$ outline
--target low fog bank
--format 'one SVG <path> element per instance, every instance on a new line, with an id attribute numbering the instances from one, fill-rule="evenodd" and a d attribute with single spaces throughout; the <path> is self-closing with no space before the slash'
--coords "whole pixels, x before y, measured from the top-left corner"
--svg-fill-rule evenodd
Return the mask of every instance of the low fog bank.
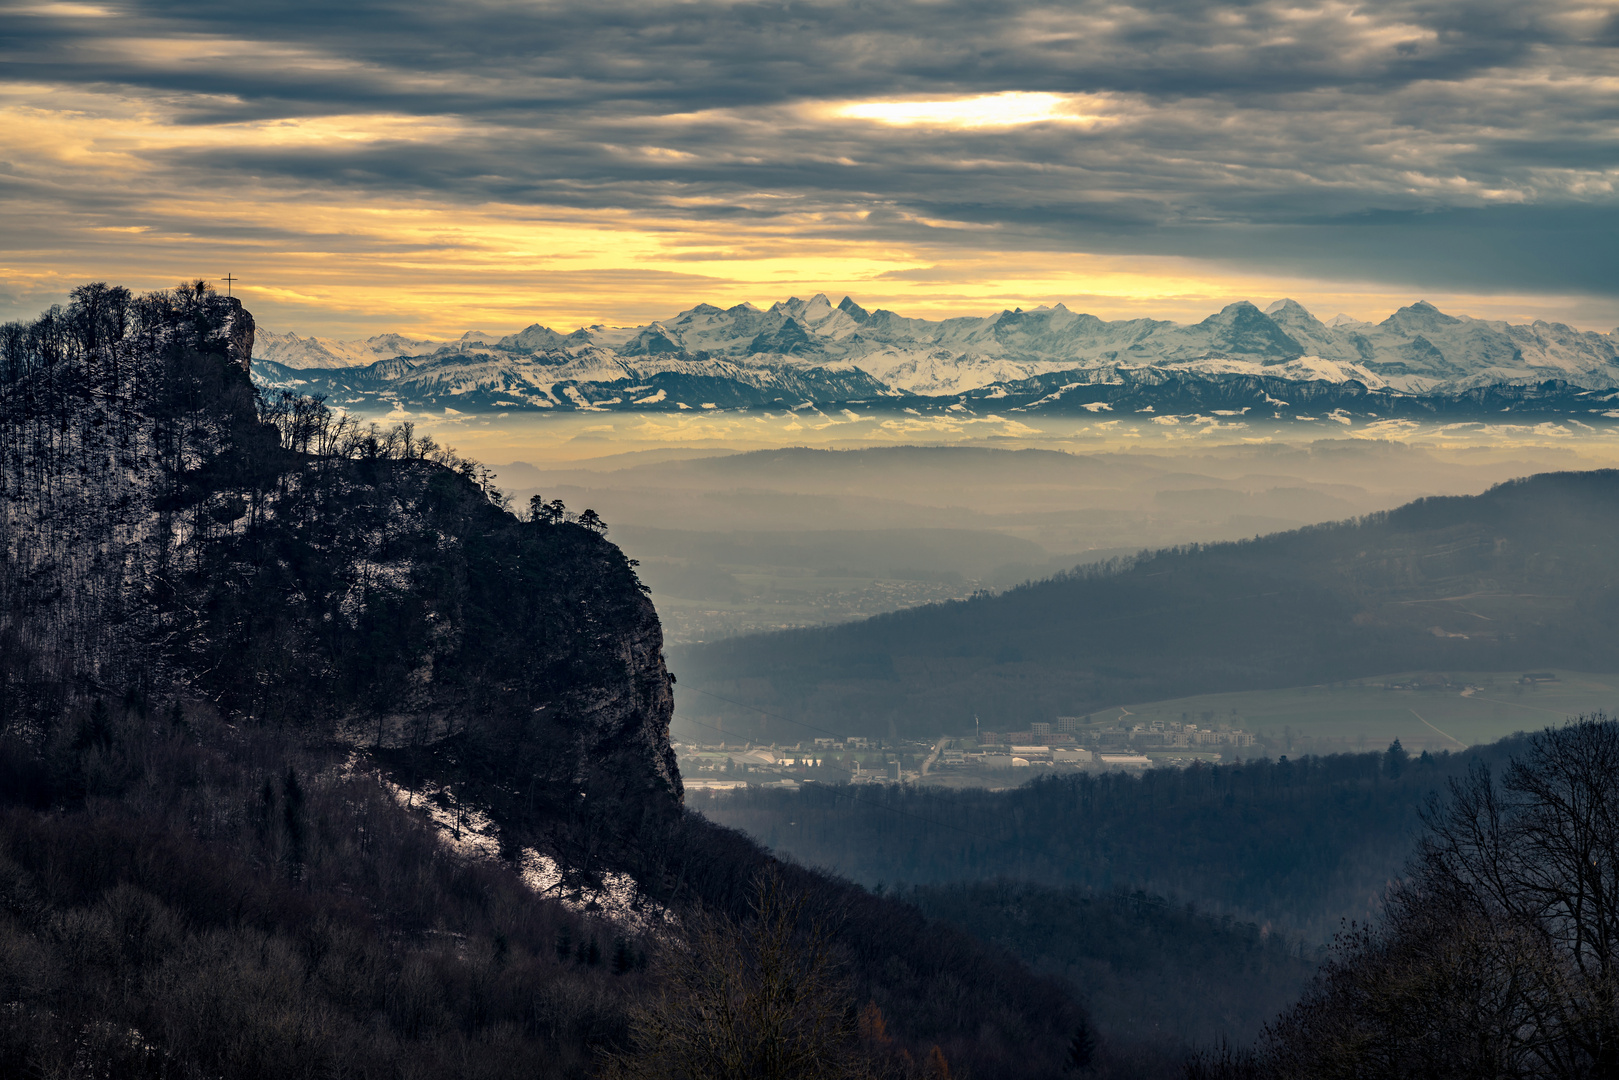
<path id="1" fill-rule="evenodd" d="M 1457 447 L 1342 438 L 1300 442 L 1074 452 L 1059 450 L 956 446 L 820 449 L 800 447 L 731 452 L 720 449 L 654 449 L 585 461 L 496 464 L 497 484 L 523 504 L 533 495 L 563 500 L 571 510 L 594 509 L 610 524 L 612 538 L 640 563 L 672 644 L 689 644 L 764 630 L 838 622 L 1044 578 L 1075 565 L 1175 544 L 1236 539 L 1388 509 L 1429 494 L 1475 494 L 1500 481 L 1537 472 L 1592 466 L 1573 446 Z"/>

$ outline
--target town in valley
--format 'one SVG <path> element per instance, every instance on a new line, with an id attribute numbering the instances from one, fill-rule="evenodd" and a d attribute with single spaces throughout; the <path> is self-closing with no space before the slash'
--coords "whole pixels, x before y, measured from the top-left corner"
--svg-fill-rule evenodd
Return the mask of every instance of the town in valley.
<path id="1" fill-rule="evenodd" d="M 722 791 L 754 785 L 793 789 L 804 783 L 929 784 L 950 787 L 1006 787 L 1025 781 L 1034 770 L 1129 771 L 1235 761 L 1254 754 L 1256 735 L 1207 715 L 1195 721 L 1093 722 L 1092 717 L 1060 717 L 1014 732 L 979 731 L 973 736 L 943 735 L 929 742 L 853 737 L 818 737 L 788 746 L 723 740 L 711 743 L 677 742 L 675 746 L 687 790 Z"/>

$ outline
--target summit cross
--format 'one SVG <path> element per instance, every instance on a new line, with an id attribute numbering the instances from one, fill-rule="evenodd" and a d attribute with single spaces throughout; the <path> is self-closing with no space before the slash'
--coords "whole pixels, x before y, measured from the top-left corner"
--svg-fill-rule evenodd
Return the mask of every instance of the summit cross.
<path id="1" fill-rule="evenodd" d="M 227 285 L 227 296 L 231 296 L 231 287 L 233 282 L 240 279 L 235 278 L 229 272 L 223 277 Z"/>

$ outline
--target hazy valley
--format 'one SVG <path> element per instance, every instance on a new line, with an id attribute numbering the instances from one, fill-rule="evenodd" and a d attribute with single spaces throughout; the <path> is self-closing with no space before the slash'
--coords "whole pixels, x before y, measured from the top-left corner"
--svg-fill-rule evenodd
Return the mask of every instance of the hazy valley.
<path id="1" fill-rule="evenodd" d="M 1182 543 L 1230 540 L 1388 509 L 1421 495 L 1475 493 L 1505 479 L 1591 460 L 1554 442 L 1497 448 L 1305 437 L 1295 441 L 1188 449 L 1105 447 L 1073 450 L 1001 449 L 983 445 L 821 450 L 801 447 L 749 452 L 692 451 L 671 460 L 608 459 L 496 466 L 496 483 L 522 501 L 536 494 L 595 509 L 612 524 L 612 538 L 641 562 L 640 576 L 653 590 L 670 642 L 680 645 L 761 630 L 818 625 L 1005 588 L 1091 563 Z"/>

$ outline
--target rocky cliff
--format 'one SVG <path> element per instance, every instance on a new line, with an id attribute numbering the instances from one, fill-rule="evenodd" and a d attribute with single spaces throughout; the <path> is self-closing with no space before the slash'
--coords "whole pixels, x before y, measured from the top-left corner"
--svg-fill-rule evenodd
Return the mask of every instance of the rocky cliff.
<path id="1" fill-rule="evenodd" d="M 141 297 L 104 285 L 76 290 L 73 305 L 0 331 L 0 639 L 0 722 L 41 737 L 68 698 L 112 692 L 132 701 L 186 696 L 233 721 L 275 726 L 377 755 L 411 785 L 433 784 L 486 807 L 507 831 L 533 836 L 558 818 L 577 819 L 583 795 L 595 829 L 677 812 L 682 789 L 667 735 L 672 702 L 657 615 L 624 555 L 595 530 L 567 522 L 521 521 L 478 483 L 476 468 L 408 432 L 374 433 L 307 401 L 265 410 L 248 379 L 255 324 L 241 303 L 197 286 Z"/>

